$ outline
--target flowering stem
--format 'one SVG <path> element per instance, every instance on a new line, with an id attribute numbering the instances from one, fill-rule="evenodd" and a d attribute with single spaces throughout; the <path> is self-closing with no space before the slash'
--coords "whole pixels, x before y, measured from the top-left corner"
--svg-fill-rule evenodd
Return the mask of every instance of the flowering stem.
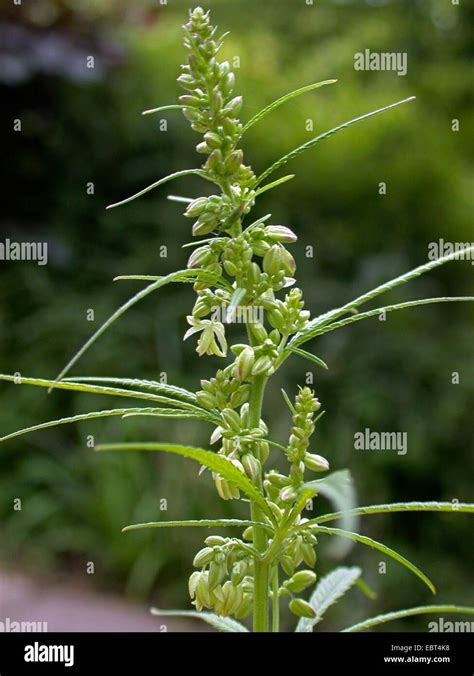
<path id="1" fill-rule="evenodd" d="M 268 631 L 268 624 L 269 610 L 268 606 L 269 586 L 269 564 L 265 561 L 254 559 L 254 595 L 253 632 L 264 632 Z M 267 377 L 262 375 L 253 377 L 251 394 L 249 404 L 249 427 L 257 427 L 260 421 L 263 398 Z M 264 552 L 267 545 L 267 536 L 265 530 L 258 526 L 253 526 L 253 543 L 255 548 L 260 552 Z M 251 502 L 251 515 L 252 521 L 258 522 L 263 520 L 263 516 L 260 508 L 256 503 Z M 262 476 L 258 478 L 259 489 L 262 490 Z"/>
<path id="2" fill-rule="evenodd" d="M 274 569 L 272 587 L 272 632 L 277 633 L 279 632 L 279 594 L 278 596 L 279 588 L 279 578 L 278 563 Z"/>

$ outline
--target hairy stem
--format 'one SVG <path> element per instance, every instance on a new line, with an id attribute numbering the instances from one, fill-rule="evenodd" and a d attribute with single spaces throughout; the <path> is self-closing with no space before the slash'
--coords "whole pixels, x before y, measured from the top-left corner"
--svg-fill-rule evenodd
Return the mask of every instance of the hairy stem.
<path id="1" fill-rule="evenodd" d="M 253 628 L 254 632 L 264 632 L 268 631 L 268 626 L 269 610 L 268 606 L 269 586 L 269 567 L 266 561 L 254 559 L 254 595 Z M 254 376 L 252 384 L 252 388 L 249 405 L 249 427 L 257 427 L 260 421 L 262 405 L 265 387 L 267 379 L 266 376 Z M 267 536 L 265 530 L 258 526 L 253 526 L 253 543 L 255 548 L 260 552 L 264 552 L 267 545 Z M 251 502 L 251 516 L 252 520 L 258 522 L 263 520 L 263 516 L 260 508 L 256 503 Z M 259 489 L 262 490 L 262 476 L 260 476 L 258 482 Z"/>

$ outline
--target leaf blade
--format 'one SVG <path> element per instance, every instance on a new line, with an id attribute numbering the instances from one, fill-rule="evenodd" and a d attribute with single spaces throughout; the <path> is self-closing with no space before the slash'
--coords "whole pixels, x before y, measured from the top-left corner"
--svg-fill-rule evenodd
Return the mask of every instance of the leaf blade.
<path id="1" fill-rule="evenodd" d="M 244 527 L 252 526 L 261 524 L 250 520 L 230 519 L 205 519 L 201 520 L 168 521 L 148 522 L 128 525 L 122 529 L 122 532 L 128 532 L 143 529 L 161 528 L 184 527 L 203 527 L 207 528 Z"/>
<path id="2" fill-rule="evenodd" d="M 417 97 L 408 97 L 408 98 L 370 112 L 341 124 L 301 145 L 296 148 L 282 157 L 274 163 L 257 178 L 256 185 L 258 185 L 266 178 L 275 171 L 286 164 L 300 154 L 310 149 L 317 143 L 329 137 L 346 128 L 378 114 L 385 112 L 415 99 Z"/>
<path id="3" fill-rule="evenodd" d="M 155 616 L 184 617 L 189 617 L 202 620 L 218 630 L 226 632 L 249 632 L 245 626 L 233 619 L 228 617 L 220 617 L 210 612 L 205 611 L 199 612 L 200 611 L 173 610 L 167 611 L 156 608 L 151 608 L 150 613 Z"/>
<path id="4" fill-rule="evenodd" d="M 324 614 L 329 607 L 337 602 L 341 596 L 345 594 L 355 583 L 360 576 L 362 572 L 359 567 L 339 567 L 322 578 L 318 583 L 309 600 L 310 604 L 317 616 L 313 618 L 301 618 L 298 623 L 296 628 L 296 632 L 311 632 L 314 626 L 322 620 Z"/>
<path id="5" fill-rule="evenodd" d="M 436 590 L 430 579 L 416 566 L 403 556 L 394 550 L 380 542 L 376 541 L 369 537 L 356 533 L 336 528 L 330 528 L 323 526 L 316 526 L 312 528 L 313 532 L 343 537 L 368 546 L 377 550 L 395 560 L 405 567 L 417 576 L 430 590 L 435 595 Z"/>
<path id="6" fill-rule="evenodd" d="M 189 458 L 207 467 L 212 471 L 222 475 L 223 477 L 232 482 L 250 498 L 260 506 L 262 510 L 270 519 L 274 524 L 274 517 L 263 496 L 242 472 L 238 469 L 226 458 L 215 453 L 204 449 L 174 444 L 165 444 L 145 443 L 126 443 L 106 444 L 98 445 L 95 450 L 100 452 L 109 451 L 156 451 L 165 452 L 178 455 Z"/>
<path id="7" fill-rule="evenodd" d="M 474 614 L 474 607 L 451 605 L 430 605 L 428 606 L 422 606 L 405 609 L 373 617 L 342 630 L 342 632 L 356 632 L 394 620 L 421 614 L 444 613 Z"/>

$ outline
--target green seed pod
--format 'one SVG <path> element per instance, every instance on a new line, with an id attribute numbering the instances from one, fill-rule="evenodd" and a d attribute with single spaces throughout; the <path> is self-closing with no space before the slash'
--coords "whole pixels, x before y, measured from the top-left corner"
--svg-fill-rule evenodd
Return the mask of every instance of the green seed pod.
<path id="1" fill-rule="evenodd" d="M 312 571 L 308 570 L 303 570 L 296 573 L 288 580 L 287 580 L 285 584 L 289 590 L 293 593 L 298 593 L 302 591 L 310 586 L 315 582 L 317 578 L 316 574 Z"/>
<path id="2" fill-rule="evenodd" d="M 305 542 L 301 546 L 301 553 L 305 564 L 314 569 L 316 562 L 316 554 L 314 548 L 311 544 Z"/>
<path id="3" fill-rule="evenodd" d="M 205 209 L 208 201 L 206 197 L 201 197 L 192 201 L 188 206 L 184 214 L 187 217 L 194 218 L 200 215 Z"/>
<path id="4" fill-rule="evenodd" d="M 250 453 L 246 453 L 241 457 L 241 461 L 244 468 L 246 474 L 250 480 L 255 484 L 260 476 L 261 470 L 261 465 L 259 461 Z"/>
<path id="5" fill-rule="evenodd" d="M 193 566 L 199 568 L 204 566 L 211 562 L 214 558 L 214 550 L 210 547 L 205 547 L 198 552 L 194 558 L 193 562 Z"/>
<path id="6" fill-rule="evenodd" d="M 310 453 L 306 453 L 304 459 L 304 463 L 307 468 L 312 471 L 317 472 L 323 472 L 328 471 L 330 467 L 327 459 L 322 456 Z"/>
<path id="7" fill-rule="evenodd" d="M 254 351 L 249 345 L 241 352 L 237 359 L 235 363 L 235 367 L 233 371 L 233 375 L 237 380 L 242 381 L 246 380 L 251 374 L 253 366 L 255 361 L 255 356 Z"/>
<path id="8" fill-rule="evenodd" d="M 317 617 L 315 612 L 309 603 L 299 598 L 295 598 L 290 602 L 289 607 L 290 611 L 298 617 L 311 618 Z"/>

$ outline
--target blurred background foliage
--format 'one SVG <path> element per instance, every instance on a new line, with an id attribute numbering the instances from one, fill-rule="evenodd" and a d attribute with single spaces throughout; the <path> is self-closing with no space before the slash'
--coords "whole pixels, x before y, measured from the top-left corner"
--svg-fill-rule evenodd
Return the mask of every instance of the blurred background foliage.
<path id="1" fill-rule="evenodd" d="M 319 313 L 427 260 L 430 241 L 473 242 L 472 224 L 474 113 L 472 74 L 474 8 L 465 2 L 456 7 L 446 0 L 298 1 L 212 1 L 213 18 L 229 35 L 222 55 L 239 61 L 237 88 L 244 96 L 243 120 L 280 95 L 303 84 L 334 77 L 339 84 L 296 99 L 253 128 L 245 138 L 246 157 L 258 171 L 295 146 L 345 120 L 413 94 L 417 101 L 354 128 L 301 155 L 289 168 L 298 178 L 261 198 L 253 214 L 273 213 L 273 223 L 288 224 L 297 231 L 298 278 L 312 313 Z M 141 118 L 141 110 L 177 100 L 176 76 L 183 57 L 180 28 L 189 5 L 183 2 L 37 0 L 1 9 L 1 92 L 6 114 L 1 239 L 49 242 L 49 266 L 1 262 L 0 335 L 1 371 L 53 378 L 68 358 L 116 307 L 139 288 L 135 282 L 111 282 L 117 274 L 162 274 L 185 266 L 186 255 L 181 248 L 190 234 L 180 206 L 165 200 L 168 192 L 194 196 L 207 191 L 196 179 L 184 179 L 119 210 L 105 212 L 104 206 L 175 170 L 197 166 L 196 138 L 178 112 Z M 43 431 L 2 445 L 0 456 L 1 561 L 32 573 L 67 577 L 85 575 L 86 562 L 95 562 L 94 584 L 167 606 L 187 606 L 186 577 L 203 534 L 188 531 L 121 534 L 122 525 L 143 520 L 236 515 L 238 506 L 218 500 L 208 475 L 198 478 L 196 466 L 169 457 L 96 457 L 86 441 L 156 439 L 206 445 L 208 430 L 194 423 L 111 419 Z M 331 369 L 314 373 L 296 356 L 276 378 L 265 405 L 275 440 L 284 440 L 290 426 L 279 391 L 311 380 L 328 413 L 319 426 L 315 451 L 328 456 L 334 469 L 350 467 L 356 479 L 360 504 L 418 499 L 472 500 L 474 375 L 471 307 L 456 304 L 428 307 L 357 324 L 311 344 Z M 193 295 L 189 285 L 175 285 L 149 298 L 123 318 L 87 355 L 73 373 L 155 378 L 165 373 L 168 381 L 193 389 L 220 364 L 208 358 L 197 361 L 192 345 L 181 341 Z M 363 530 L 412 558 L 439 585 L 438 602 L 474 603 L 472 521 L 464 515 L 392 515 L 367 518 Z M 358 546 L 345 561 L 363 565 L 366 581 L 379 593 L 376 601 L 365 600 L 357 590 L 327 617 L 331 629 L 379 612 L 430 602 L 429 593 L 405 570 L 390 561 L 385 575 L 379 575 L 379 556 Z M 42 421 L 108 406 L 92 396 L 1 385 L 0 428 L 4 433 Z M 438 295 L 472 295 L 473 280 L 470 262 L 455 262 L 386 297 L 386 301 Z M 354 451 L 354 433 L 366 429 L 408 432 L 408 454 Z M 366 50 L 408 52 L 408 74 L 354 71 L 354 54 Z M 414 618 L 396 627 L 427 629 L 426 620 Z M 331 569 L 321 542 L 320 575 Z M 22 133 L 12 131 L 14 119 L 21 119 Z M 14 498 L 22 499 L 22 511 L 13 511 Z M 387 195 L 379 195 L 379 182 L 387 183 Z M 459 119 L 460 132 L 452 132 L 452 119 Z M 89 55 L 94 55 L 94 68 L 85 67 Z M 87 310 L 94 310 L 95 322 L 87 321 Z M 459 372 L 459 384 L 452 384 L 452 372 Z"/>

